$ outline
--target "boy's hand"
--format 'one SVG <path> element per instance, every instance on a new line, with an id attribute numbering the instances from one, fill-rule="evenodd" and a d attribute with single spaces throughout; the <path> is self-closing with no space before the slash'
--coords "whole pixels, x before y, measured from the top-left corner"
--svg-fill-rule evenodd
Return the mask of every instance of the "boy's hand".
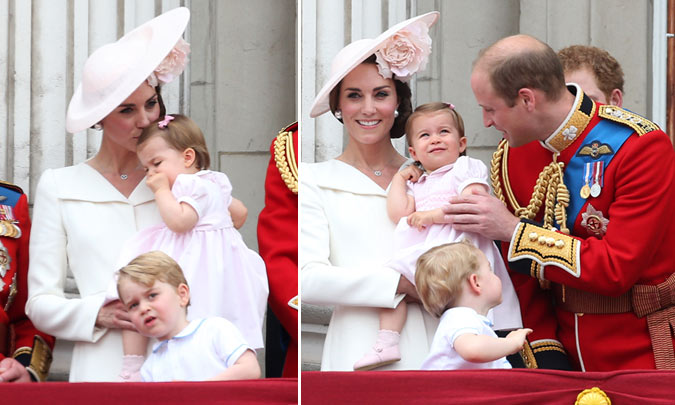
<path id="1" fill-rule="evenodd" d="M 526 336 L 530 334 L 533 330 L 529 328 L 518 329 L 513 331 L 508 334 L 505 338 L 514 344 L 514 350 L 510 354 L 516 353 L 523 349 L 526 340 Z"/>

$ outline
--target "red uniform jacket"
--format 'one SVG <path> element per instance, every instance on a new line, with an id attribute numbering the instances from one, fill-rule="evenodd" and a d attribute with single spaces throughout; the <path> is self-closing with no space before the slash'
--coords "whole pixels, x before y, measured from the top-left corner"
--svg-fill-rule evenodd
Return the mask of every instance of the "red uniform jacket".
<path id="1" fill-rule="evenodd" d="M 269 287 L 269 304 L 272 310 L 290 336 L 290 342 L 287 353 L 282 377 L 298 377 L 298 307 L 298 201 L 297 190 L 298 186 L 297 175 L 298 127 L 297 122 L 282 131 L 271 145 L 271 157 L 265 181 L 265 205 L 258 218 L 258 232 L 259 252 L 266 264 Z M 295 298 L 295 309 L 288 302 Z"/>
<path id="2" fill-rule="evenodd" d="M 634 285 L 659 285 L 675 273 L 675 222 L 672 210 L 675 205 L 675 152 L 667 135 L 647 120 L 620 108 L 595 104 L 582 93 L 569 120 L 548 141 L 548 147 L 561 152 L 556 161 L 565 163 L 564 182 L 573 200 L 566 211 L 571 237 L 521 222 L 511 242 L 502 245 L 520 301 L 524 325 L 535 330 L 529 337 L 536 353 L 538 348 L 559 350 L 546 339 L 560 340 L 575 368 L 589 371 L 601 371 L 621 369 L 652 369 L 656 367 L 647 316 L 637 316 L 633 307 Z M 519 206 L 524 207 L 530 202 L 540 171 L 552 162 L 553 152 L 538 141 L 521 147 L 509 149 L 506 165 L 508 173 L 502 168 L 497 179 L 504 191 L 506 178 Z M 583 297 L 586 292 L 606 298 L 615 296 L 612 306 L 619 301 L 628 306 L 622 310 L 572 310 L 577 304 L 587 308 L 591 300 Z M 600 195 L 581 198 L 584 183 L 602 185 Z M 660 326 L 666 346 L 674 342 L 671 328 Z M 673 301 L 659 309 L 662 315 L 669 311 L 670 323 L 675 322 Z M 551 290 L 542 289 L 537 278 L 551 281 Z M 624 133 L 612 144 L 609 136 L 619 132 Z M 542 221 L 543 205 L 534 221 Z M 569 166 L 573 158 L 582 165 Z M 513 204 L 505 197 L 508 207 L 513 211 Z M 597 161 L 606 160 L 599 169 Z"/>
<path id="3" fill-rule="evenodd" d="M 0 183 L 0 360 L 6 357 L 14 357 L 25 366 L 29 367 L 29 371 L 34 379 L 44 379 L 51 363 L 51 350 L 54 344 L 54 338 L 37 330 L 25 314 L 25 308 L 28 292 L 27 283 L 29 238 L 30 234 L 30 223 L 27 199 L 19 187 L 5 183 Z M 40 353 L 36 353 L 36 358 L 32 360 L 34 344 L 39 347 Z"/>

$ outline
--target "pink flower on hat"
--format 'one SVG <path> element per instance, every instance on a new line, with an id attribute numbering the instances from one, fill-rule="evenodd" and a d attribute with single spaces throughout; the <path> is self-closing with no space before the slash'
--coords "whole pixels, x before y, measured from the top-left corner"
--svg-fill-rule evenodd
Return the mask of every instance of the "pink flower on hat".
<path id="1" fill-rule="evenodd" d="M 411 78 L 413 74 L 426 68 L 428 57 L 431 51 L 431 39 L 428 33 L 429 27 L 424 22 L 419 21 L 397 32 L 385 41 L 380 49 L 375 52 L 379 73 L 386 78 L 391 78 L 394 74 L 398 80 L 406 82 Z"/>
<path id="2" fill-rule="evenodd" d="M 190 46 L 187 42 L 180 38 L 174 47 L 148 78 L 148 83 L 154 87 L 160 84 L 166 84 L 172 81 L 183 72 L 188 60 L 187 56 L 190 52 Z"/>

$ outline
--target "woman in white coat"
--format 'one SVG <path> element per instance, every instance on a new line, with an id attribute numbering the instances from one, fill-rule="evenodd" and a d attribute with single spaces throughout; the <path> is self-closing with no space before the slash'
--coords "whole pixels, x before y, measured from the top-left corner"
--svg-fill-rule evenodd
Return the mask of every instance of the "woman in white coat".
<path id="1" fill-rule="evenodd" d="M 159 92 L 159 85 L 166 83 L 181 73 L 187 60 L 188 45 L 180 38 L 189 20 L 189 9 L 177 8 L 161 15 L 130 32 L 116 42 L 101 47 L 89 57 L 84 67 L 82 83 L 77 88 L 69 105 L 67 116 L 67 131 L 74 133 L 93 127 L 103 131 L 100 149 L 93 158 L 74 166 L 45 170 L 37 187 L 30 250 L 29 291 L 26 312 L 37 328 L 61 339 L 76 341 L 70 371 L 70 381 L 115 381 L 120 371 L 122 355 L 121 328 L 134 329 L 124 307 L 118 300 L 103 306 L 106 290 L 112 278 L 123 243 L 139 230 L 161 221 L 152 193 L 143 180 L 145 174 L 136 155 L 136 140 L 143 128 L 158 118 L 163 107 Z M 64 291 L 67 269 L 72 270 L 81 298 L 66 297 Z"/>
<path id="2" fill-rule="evenodd" d="M 407 320 L 400 337 L 401 361 L 378 369 L 419 369 L 428 352 L 438 321 L 423 309 L 413 285 L 394 270 L 382 265 L 393 256 L 393 236 L 395 225 L 388 217 L 386 207 L 387 190 L 395 174 L 411 161 L 400 155 L 390 141 L 403 135 L 405 122 L 412 110 L 410 89 L 405 81 L 426 65 L 431 43 L 427 30 L 439 18 L 436 11 L 397 24 L 376 38 L 356 41 L 343 48 L 333 60 L 330 77 L 315 99 L 310 115 L 315 117 L 329 111 L 344 124 L 349 136 L 347 145 L 341 155 L 329 161 L 302 165 L 300 178 L 301 212 L 300 256 L 302 301 L 306 303 L 335 306 L 324 345 L 321 369 L 326 371 L 353 370 L 353 364 L 371 347 L 379 328 L 379 308 L 393 308 L 403 299 L 409 300 Z"/>

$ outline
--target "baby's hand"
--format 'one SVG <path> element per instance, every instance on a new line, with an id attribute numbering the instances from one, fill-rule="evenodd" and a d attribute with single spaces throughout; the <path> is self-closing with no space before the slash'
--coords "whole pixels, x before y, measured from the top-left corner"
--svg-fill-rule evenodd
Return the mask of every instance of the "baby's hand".
<path id="1" fill-rule="evenodd" d="M 151 189 L 154 194 L 159 190 L 164 189 L 164 188 L 169 189 L 169 179 L 165 173 L 154 173 L 156 174 L 148 175 L 146 180 L 147 186 Z"/>
<path id="2" fill-rule="evenodd" d="M 512 354 L 522 350 L 525 344 L 526 336 L 530 334 L 533 330 L 529 328 L 523 328 L 512 331 L 504 338 L 514 343 L 514 350 L 510 353 Z"/>
<path id="3" fill-rule="evenodd" d="M 433 216 L 428 214 L 430 213 L 426 211 L 422 211 L 418 212 L 411 213 L 407 218 L 407 222 L 410 227 L 417 228 L 420 232 L 428 226 L 434 223 L 433 220 Z"/>
<path id="4" fill-rule="evenodd" d="M 398 172 L 399 175 L 403 177 L 403 179 L 407 181 L 416 182 L 423 173 L 421 169 L 415 165 L 410 165 Z"/>

